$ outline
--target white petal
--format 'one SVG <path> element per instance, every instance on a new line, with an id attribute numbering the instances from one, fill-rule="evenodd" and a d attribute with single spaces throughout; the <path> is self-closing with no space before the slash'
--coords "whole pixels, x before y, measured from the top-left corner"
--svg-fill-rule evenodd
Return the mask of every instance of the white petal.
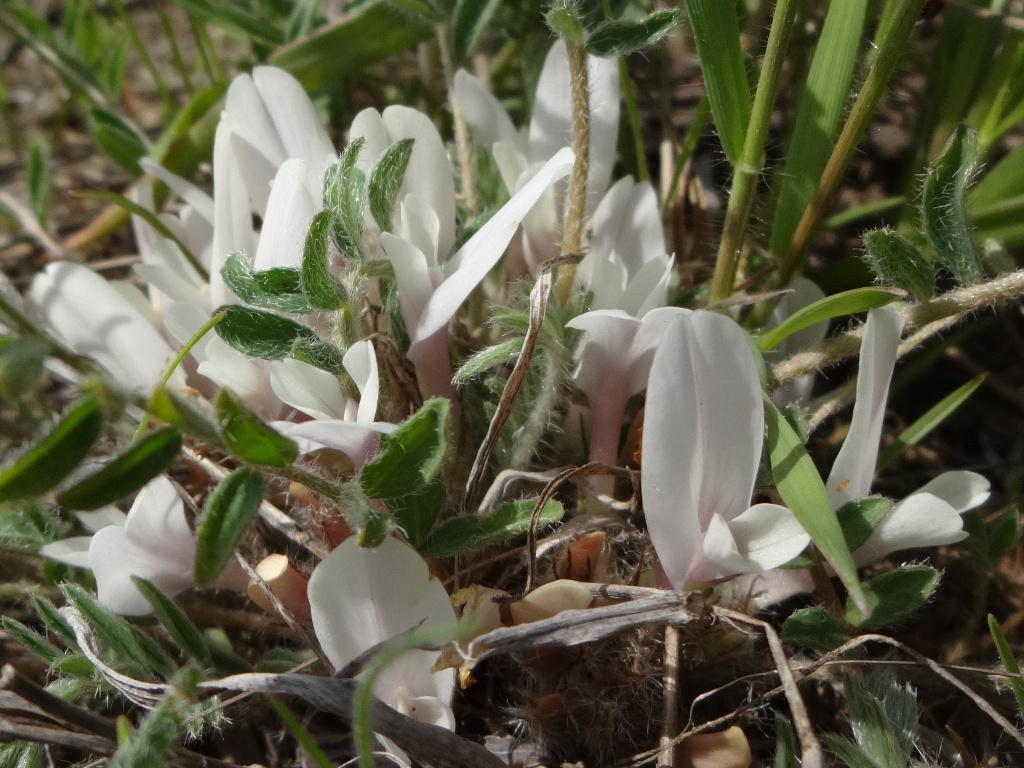
<path id="1" fill-rule="evenodd" d="M 275 395 L 282 401 L 316 419 L 339 419 L 344 417 L 346 401 L 339 382 L 336 377 L 326 371 L 293 358 L 289 358 L 279 361 L 273 361 L 268 364 L 270 383 Z"/>
<path id="2" fill-rule="evenodd" d="M 379 395 L 379 376 L 374 347 L 370 341 L 364 340 L 355 343 L 346 352 L 343 359 L 343 364 L 346 370 L 352 378 L 360 392 L 360 401 L 357 416 L 357 421 L 364 424 L 372 423 L 375 419 Z"/>
<path id="3" fill-rule="evenodd" d="M 928 493 L 944 501 L 959 513 L 974 509 L 987 501 L 990 496 L 990 483 L 985 477 L 970 471 L 955 470 L 943 473 L 938 476 L 914 493 Z"/>
<path id="4" fill-rule="evenodd" d="M 604 59 L 588 55 L 589 102 L 591 115 L 587 205 L 588 214 L 593 211 L 608 185 L 614 161 L 618 130 L 620 97 L 618 67 L 614 58 Z M 555 154 L 560 148 L 571 144 L 572 109 L 568 58 L 564 41 L 560 40 L 553 45 L 546 58 L 539 80 L 530 124 L 529 139 L 530 159 L 545 160 Z"/>
<path id="5" fill-rule="evenodd" d="M 504 253 L 523 218 L 547 189 L 556 181 L 566 176 L 571 170 L 574 160 L 573 152 L 567 148 L 560 151 L 519 191 L 480 228 L 459 250 L 449 262 L 455 269 L 454 273 L 449 271 L 449 263 L 444 266 L 449 276 L 430 298 L 415 330 L 411 335 L 413 345 L 418 340 L 425 339 L 445 326 L 472 291 L 495 265 Z"/>
<path id="6" fill-rule="evenodd" d="M 716 513 L 729 522 L 748 508 L 762 443 L 763 417 L 759 376 L 746 335 L 732 319 L 709 312 L 696 312 L 672 320 L 655 355 L 649 379 L 645 414 L 642 478 L 645 511 L 651 538 L 670 582 L 677 588 L 683 588 L 698 551 L 700 536 Z"/>
<path id="7" fill-rule="evenodd" d="M 75 514 L 78 519 L 87 530 L 94 533 L 106 526 L 113 525 L 124 527 L 127 518 L 126 514 L 113 505 L 107 505 L 96 510 L 84 512 L 76 512 Z"/>
<path id="8" fill-rule="evenodd" d="M 214 199 L 209 195 L 191 183 L 158 165 L 150 159 L 144 157 L 139 160 L 141 168 L 161 181 L 207 221 L 211 223 L 214 221 Z"/>
<path id="9" fill-rule="evenodd" d="M 777 325 L 796 312 L 824 298 L 825 294 L 814 282 L 802 276 L 794 279 L 788 287 L 792 290 L 782 296 L 773 314 L 773 320 Z M 829 322 L 823 321 L 796 332 L 782 342 L 777 348 L 781 356 L 787 355 L 808 349 L 822 341 L 827 333 Z"/>
<path id="10" fill-rule="evenodd" d="M 456 727 L 455 717 L 450 707 L 444 702 L 433 696 L 422 696 L 410 698 L 403 698 L 396 709 L 417 721 L 444 728 L 454 732 Z"/>
<path id="11" fill-rule="evenodd" d="M 187 564 L 175 557 L 164 558 L 156 547 L 143 546 L 140 542 L 132 538 L 121 528 L 110 526 L 93 535 L 89 553 L 91 566 L 96 579 L 99 602 L 109 610 L 122 615 L 144 615 L 151 612 L 151 607 L 131 580 L 131 576 L 139 576 L 152 582 L 168 595 L 173 596 L 193 586 L 191 560 Z"/>
<path id="12" fill-rule="evenodd" d="M 184 513 L 184 504 L 175 486 L 162 474 L 148 483 L 138 494 L 125 521 L 124 530 L 129 537 L 141 546 L 190 565 L 195 556 L 195 540 Z"/>
<path id="13" fill-rule="evenodd" d="M 395 425 L 379 422 L 368 424 L 336 419 L 323 419 L 299 423 L 280 421 L 272 422 L 272 426 L 278 431 L 298 443 L 300 452 L 304 454 L 322 448 L 329 448 L 343 452 L 351 458 L 356 468 L 360 468 L 376 450 L 380 434 L 395 430 Z"/>
<path id="14" fill-rule="evenodd" d="M 443 278 L 439 265 L 439 248 L 440 226 L 437 214 L 428 202 L 415 193 L 409 193 L 399 206 L 399 221 L 396 233 L 403 239 L 415 246 L 424 256 L 433 285 L 439 284 Z"/>
<path id="15" fill-rule="evenodd" d="M 406 240 L 391 233 L 385 232 L 380 235 L 381 245 L 394 270 L 402 316 L 408 329 L 414 330 L 422 317 L 424 310 L 434 291 L 434 285 L 431 275 L 427 257 L 414 245 Z"/>
<path id="16" fill-rule="evenodd" d="M 701 569 L 699 560 L 690 570 L 688 580 L 697 582 L 708 581 L 725 575 L 753 571 L 752 564 L 741 552 L 729 524 L 721 516 L 716 514 L 711 519 L 704 537 L 702 548 L 704 556 L 707 560 L 705 567 Z"/>
<path id="17" fill-rule="evenodd" d="M 308 588 L 314 630 L 327 656 L 335 667 L 341 668 L 365 651 L 406 631 L 418 627 L 456 627 L 456 616 L 442 583 L 430 575 L 426 562 L 408 545 L 390 536 L 376 549 L 361 548 L 356 537 L 350 537 L 329 554 L 314 570 Z M 431 674 L 436 653 L 410 651 L 399 659 L 400 669 L 386 670 L 375 690 L 376 695 L 393 706 L 401 694 L 409 697 L 432 696 L 443 702 L 449 701 L 454 687 L 454 671 Z"/>
<path id="18" fill-rule="evenodd" d="M 465 121 L 470 129 L 474 143 L 488 150 L 497 141 L 514 144 L 518 141 L 518 134 L 508 114 L 495 97 L 482 85 L 478 79 L 464 70 L 460 70 L 455 73 L 453 95 Z"/>
<path id="19" fill-rule="evenodd" d="M 863 339 L 855 402 L 849 432 L 838 454 L 826 484 L 833 506 L 837 508 L 850 501 L 869 495 L 874 474 L 889 388 L 904 320 L 894 313 L 882 309 L 869 312 Z"/>
<path id="20" fill-rule="evenodd" d="M 281 138 L 268 109 L 269 102 L 263 98 L 251 75 L 243 73 L 233 79 L 228 89 L 225 100 L 225 113 L 229 116 L 233 132 L 263 159 L 265 169 L 276 169 L 288 156 Z M 268 182 L 273 174 L 273 170 L 267 176 L 264 171 L 265 178 Z"/>
<path id="21" fill-rule="evenodd" d="M 226 302 L 231 295 L 220 275 L 220 271 L 228 255 L 235 252 L 250 256 L 255 250 L 255 240 L 249 196 L 239 163 L 231 147 L 232 136 L 230 122 L 223 117 L 216 131 L 213 158 L 215 216 L 210 269 L 210 288 L 211 302 L 215 307 Z M 269 196 L 269 188 L 265 191 Z"/>
<path id="22" fill-rule="evenodd" d="M 622 299 L 623 308 L 639 317 L 643 317 L 651 311 L 664 306 L 667 300 L 668 285 L 673 271 L 674 259 L 666 254 L 654 258 L 645 263 L 629 282 Z"/>
<path id="23" fill-rule="evenodd" d="M 622 257 L 632 277 L 649 260 L 666 255 L 664 232 L 653 186 L 648 182 L 636 182 L 630 177 L 625 177 L 614 184 L 604 196 L 594 213 L 591 247 L 593 251 L 609 253 L 615 251 Z"/>
<path id="24" fill-rule="evenodd" d="M 810 542 L 809 536 L 788 508 L 773 504 L 759 504 L 751 507 L 727 524 L 737 545 L 737 550 L 750 565 L 745 571 L 763 571 L 778 567 L 791 560 L 802 552 Z M 709 550 L 705 543 L 705 554 Z"/>
<path id="25" fill-rule="evenodd" d="M 303 160 L 294 158 L 284 162 L 275 177 L 267 206 L 267 210 L 252 266 L 254 270 L 260 271 L 276 267 L 301 267 L 306 233 L 315 214 L 319 209 L 319 200 L 314 201 L 310 196 L 305 183 L 309 169 Z"/>
<path id="26" fill-rule="evenodd" d="M 42 315 L 67 345 L 80 354 L 91 357 L 126 384 L 140 390 L 149 390 L 159 382 L 174 357 L 174 353 L 154 326 L 148 321 L 109 283 L 86 267 L 68 262 L 53 262 L 33 279 L 30 290 L 31 299 Z M 171 378 L 171 386 L 184 386 L 184 375 L 179 369 Z"/>
<path id="27" fill-rule="evenodd" d="M 525 176 L 530 166 L 529 160 L 516 143 L 496 142 L 492 148 L 492 152 L 501 177 L 508 191 L 511 195 L 520 188 L 520 179 L 525 183 Z M 553 213 L 551 219 L 556 219 Z"/>
<path id="28" fill-rule="evenodd" d="M 859 566 L 876 561 L 893 552 L 910 548 L 927 547 L 954 543 L 967 538 L 968 534 L 962 529 L 963 523 L 959 513 L 945 501 L 929 493 L 919 492 L 894 505 L 893 509 L 881 520 L 863 546 L 854 553 L 854 560 Z"/>
<path id="29" fill-rule="evenodd" d="M 92 568 L 89 553 L 92 536 L 75 536 L 43 545 L 39 550 L 41 555 L 49 559 L 78 568 Z"/>
<path id="30" fill-rule="evenodd" d="M 230 389 L 250 406 L 266 416 L 275 417 L 281 408 L 281 402 L 274 393 L 270 384 L 265 361 L 259 360 L 252 360 L 226 343 L 219 336 L 211 336 L 204 348 L 205 355 L 197 368 L 198 373 L 223 387 Z"/>

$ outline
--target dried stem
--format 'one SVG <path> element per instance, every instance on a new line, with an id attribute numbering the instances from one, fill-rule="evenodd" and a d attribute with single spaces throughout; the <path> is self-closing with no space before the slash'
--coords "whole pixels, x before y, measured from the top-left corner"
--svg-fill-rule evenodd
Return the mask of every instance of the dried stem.
<path id="1" fill-rule="evenodd" d="M 581 254 L 586 203 L 589 162 L 590 130 L 589 80 L 586 47 L 580 42 L 566 41 L 570 76 L 573 119 L 572 128 L 572 147 L 575 154 L 575 160 L 569 182 L 561 256 Z M 571 294 L 576 269 L 573 263 L 559 269 L 556 292 L 559 302 L 564 305 Z"/>

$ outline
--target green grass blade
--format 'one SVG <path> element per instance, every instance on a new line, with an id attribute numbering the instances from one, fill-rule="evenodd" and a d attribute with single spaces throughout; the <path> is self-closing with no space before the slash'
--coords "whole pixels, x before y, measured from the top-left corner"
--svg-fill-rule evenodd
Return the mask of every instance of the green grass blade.
<path id="1" fill-rule="evenodd" d="M 735 3 L 721 0 L 686 0 L 685 5 L 694 35 L 712 113 L 725 154 L 733 166 L 739 165 L 753 102 L 739 36 L 739 25 Z"/>
<path id="2" fill-rule="evenodd" d="M 1018 705 L 1019 712 L 1024 716 L 1024 683 L 1020 678 L 1021 670 L 1009 644 L 997 621 L 993 615 L 989 614 L 987 618 L 988 626 L 1002 664 L 1007 672 L 1016 676 L 1009 680 Z"/>
<path id="3" fill-rule="evenodd" d="M 842 116 L 846 107 L 859 50 L 868 4 L 867 0 L 840 0 L 831 2 L 800 101 L 789 146 L 789 154 L 782 172 L 782 184 L 772 226 L 770 248 L 775 257 L 781 257 L 788 246 L 802 214 L 813 194 L 839 132 Z"/>
<path id="4" fill-rule="evenodd" d="M 881 472 L 893 463 L 901 454 L 921 440 L 937 427 L 973 394 L 986 378 L 987 374 L 981 374 L 949 394 L 910 425 L 889 445 L 880 453 L 876 466 L 876 473 Z"/>
<path id="5" fill-rule="evenodd" d="M 870 287 L 850 290 L 821 299 L 798 311 L 762 336 L 758 344 L 762 352 L 772 349 L 788 337 L 808 327 L 833 318 L 857 313 L 884 306 L 905 296 L 904 292 L 897 289 L 884 287 Z"/>

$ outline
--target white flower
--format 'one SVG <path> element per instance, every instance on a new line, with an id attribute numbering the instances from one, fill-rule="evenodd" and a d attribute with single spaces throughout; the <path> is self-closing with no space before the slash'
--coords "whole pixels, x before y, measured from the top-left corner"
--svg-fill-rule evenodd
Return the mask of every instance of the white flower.
<path id="1" fill-rule="evenodd" d="M 153 609 L 132 581 L 132 576 L 144 577 L 170 596 L 174 596 L 194 586 L 193 567 L 196 550 L 194 536 L 185 517 L 183 503 L 176 488 L 166 477 L 159 476 L 141 490 L 126 517 L 111 507 L 95 513 L 78 513 L 78 517 L 89 527 L 97 531 L 92 536 L 74 537 L 46 545 L 40 550 L 44 556 L 75 566 L 92 569 L 96 578 L 99 602 L 107 609 L 122 615 L 146 615 Z"/>
<path id="2" fill-rule="evenodd" d="M 642 481 L 644 508 L 651 538 L 669 582 L 679 590 L 687 584 L 775 568 L 793 558 L 809 543 L 809 537 L 787 508 L 772 504 L 750 505 L 764 434 L 762 393 L 756 364 L 745 333 L 733 320 L 715 313 L 700 311 L 677 317 L 671 322 L 655 352 L 649 379 L 643 432 Z"/>
<path id="3" fill-rule="evenodd" d="M 315 569 L 309 581 L 308 594 L 315 633 L 327 657 L 338 670 L 373 647 L 419 627 L 456 627 L 457 617 L 442 583 L 430 575 L 426 562 L 409 546 L 390 536 L 375 549 L 360 547 L 356 537 L 350 537 L 329 554 Z M 375 684 L 374 694 L 386 704 L 418 720 L 454 730 L 455 722 L 449 705 L 455 682 L 454 671 L 431 672 L 437 653 L 411 649 L 385 669 Z"/>
<path id="4" fill-rule="evenodd" d="M 790 316 L 821 299 L 826 298 L 824 293 L 814 282 L 799 275 L 788 285 L 791 290 L 782 296 L 772 316 L 775 325 L 779 325 Z M 825 321 L 814 324 L 795 333 L 785 339 L 772 351 L 773 359 L 780 359 L 815 346 L 823 340 L 827 332 L 829 323 Z M 772 401 L 780 408 L 786 405 L 806 403 L 810 396 L 815 377 L 813 373 L 803 375 L 784 383 L 772 392 Z"/>
<path id="5" fill-rule="evenodd" d="M 884 309 L 869 312 L 862 344 L 855 403 L 848 434 L 830 472 L 826 486 L 835 509 L 869 495 L 875 472 L 887 397 L 904 321 L 902 317 Z M 872 562 L 901 549 L 949 544 L 965 539 L 968 535 L 962 528 L 961 514 L 982 504 L 989 496 L 989 483 L 982 475 L 966 471 L 953 471 L 942 474 L 900 502 L 878 523 L 863 546 L 853 554 L 858 565 Z"/>

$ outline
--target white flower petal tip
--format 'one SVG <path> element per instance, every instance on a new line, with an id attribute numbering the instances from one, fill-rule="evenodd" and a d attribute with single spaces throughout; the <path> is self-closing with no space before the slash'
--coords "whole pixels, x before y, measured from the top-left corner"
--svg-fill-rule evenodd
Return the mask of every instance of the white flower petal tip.
<path id="1" fill-rule="evenodd" d="M 854 560 L 859 565 L 874 562 L 894 552 L 907 549 L 939 546 L 956 543 L 967 538 L 968 534 L 963 529 L 963 521 L 958 511 L 943 499 L 926 492 L 917 492 L 896 504 L 888 514 L 878 523 L 865 544 L 854 553 Z"/>
<path id="2" fill-rule="evenodd" d="M 986 502 L 990 496 L 990 483 L 984 476 L 970 471 L 957 470 L 943 473 L 938 476 L 919 489 L 915 493 L 928 493 L 944 501 L 958 512 L 962 513 L 975 508 Z"/>
<path id="3" fill-rule="evenodd" d="M 91 562 L 89 556 L 89 552 L 92 536 L 75 536 L 43 545 L 40 549 L 40 554 L 48 559 L 78 568 L 91 568 Z"/>
<path id="4" fill-rule="evenodd" d="M 757 504 L 727 523 L 719 514 L 712 519 L 704 539 L 703 551 L 708 560 L 721 567 L 723 576 L 745 573 L 755 573 L 773 569 L 791 560 L 802 552 L 810 542 L 810 537 L 788 508 L 773 504 Z"/>
<path id="5" fill-rule="evenodd" d="M 430 575 L 427 564 L 411 547 L 390 536 L 376 549 L 361 548 L 355 536 L 335 548 L 315 569 L 309 581 L 308 593 L 314 629 L 327 657 L 335 667 L 341 668 L 368 649 L 417 627 L 456 627 L 455 611 L 442 584 Z M 431 673 L 437 654 L 415 650 L 406 653 L 384 671 L 375 688 L 375 694 L 390 706 L 397 706 L 402 697 L 408 700 L 426 696 L 445 702 L 450 700 L 455 681 L 454 672 Z"/>
<path id="6" fill-rule="evenodd" d="M 454 714 L 450 706 L 433 696 L 418 696 L 420 697 L 403 698 L 399 700 L 398 704 L 395 708 L 400 712 L 419 722 L 441 727 L 454 732 L 456 727 Z"/>

